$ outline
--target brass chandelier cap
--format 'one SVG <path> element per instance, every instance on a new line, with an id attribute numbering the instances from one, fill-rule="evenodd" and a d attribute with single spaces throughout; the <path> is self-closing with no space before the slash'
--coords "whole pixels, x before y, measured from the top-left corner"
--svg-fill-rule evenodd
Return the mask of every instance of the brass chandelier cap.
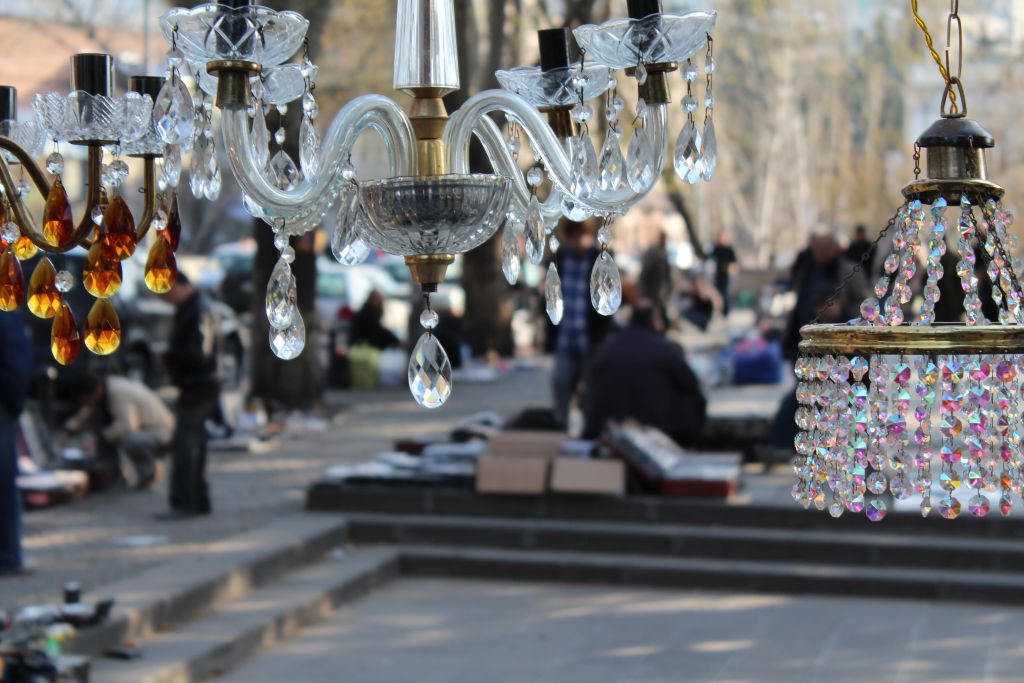
<path id="1" fill-rule="evenodd" d="M 436 292 L 439 284 L 444 281 L 446 272 L 449 265 L 454 262 L 455 254 L 419 254 L 405 256 L 405 262 L 411 273 L 414 282 L 420 286 L 423 292 Z"/>
<path id="2" fill-rule="evenodd" d="M 950 354 L 981 354 L 1024 353 L 1024 325 L 984 325 L 970 326 L 960 323 L 918 325 L 906 324 L 898 326 L 866 326 L 843 324 L 821 324 L 804 326 L 800 331 L 802 339 L 799 346 L 800 353 L 806 355 L 837 354 L 867 356 L 878 354 L 906 354 L 921 355 Z"/>
<path id="3" fill-rule="evenodd" d="M 994 147 L 994 138 L 984 127 L 975 120 L 961 117 L 943 117 L 931 124 L 917 139 L 917 143 L 921 148 L 942 147 L 972 147 L 978 149 L 990 148 Z"/>

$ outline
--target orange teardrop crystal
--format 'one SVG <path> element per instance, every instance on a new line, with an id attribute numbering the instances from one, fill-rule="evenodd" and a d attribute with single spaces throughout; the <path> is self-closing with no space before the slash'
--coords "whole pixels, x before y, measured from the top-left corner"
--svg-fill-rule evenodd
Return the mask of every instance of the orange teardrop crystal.
<path id="1" fill-rule="evenodd" d="M 123 198 L 116 196 L 110 203 L 105 211 L 101 228 L 103 235 L 102 239 L 109 252 L 117 256 L 121 260 L 128 258 L 134 253 L 136 246 L 135 224 L 129 208 Z"/>
<path id="2" fill-rule="evenodd" d="M 67 194 L 59 177 L 54 180 L 45 204 L 43 218 L 43 236 L 52 246 L 65 246 L 71 239 L 75 229 L 70 205 Z"/>
<path id="3" fill-rule="evenodd" d="M 61 296 L 56 287 L 56 272 L 50 260 L 44 257 L 37 264 L 29 281 L 28 296 L 28 308 L 36 316 L 42 318 L 51 318 L 56 315 L 61 305 Z"/>
<path id="4" fill-rule="evenodd" d="M 14 249 L 15 254 L 19 260 L 23 261 L 31 259 L 38 253 L 38 248 L 27 236 L 23 235 L 15 242 Z"/>
<path id="5" fill-rule="evenodd" d="M 93 353 L 99 355 L 108 355 L 116 351 L 120 344 L 121 338 L 121 329 L 119 319 L 115 309 L 107 299 L 97 299 L 87 317 L 84 332 L 84 339 L 86 347 Z"/>
<path id="6" fill-rule="evenodd" d="M 25 296 L 24 278 L 21 266 L 14 253 L 13 248 L 7 248 L 0 255 L 0 311 L 15 311 L 24 300 Z"/>
<path id="7" fill-rule="evenodd" d="M 103 299 L 111 297 L 119 290 L 122 283 L 122 268 L 120 260 L 109 252 L 102 240 L 94 242 L 87 255 L 83 273 L 83 284 L 86 290 L 96 298 Z"/>
<path id="8" fill-rule="evenodd" d="M 175 256 L 166 239 L 160 233 L 150 250 L 145 269 L 145 282 L 148 288 L 155 293 L 161 294 L 168 292 L 177 280 L 177 268 Z"/>
<path id="9" fill-rule="evenodd" d="M 80 353 L 82 345 L 82 341 L 79 330 L 73 314 L 66 302 L 61 302 L 59 309 L 54 319 L 51 334 L 51 351 L 55 360 L 62 365 L 68 365 L 74 362 Z"/>
<path id="10" fill-rule="evenodd" d="M 180 242 L 180 237 L 182 228 L 176 193 L 172 193 L 168 209 L 167 210 L 167 223 L 164 231 L 170 247 L 172 251 L 176 252 Z"/>

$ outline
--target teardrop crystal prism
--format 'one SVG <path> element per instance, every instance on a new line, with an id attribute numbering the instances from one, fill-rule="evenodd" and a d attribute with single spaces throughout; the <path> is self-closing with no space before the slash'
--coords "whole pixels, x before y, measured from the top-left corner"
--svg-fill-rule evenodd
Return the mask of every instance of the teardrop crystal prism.
<path id="1" fill-rule="evenodd" d="M 204 195 L 207 200 L 212 201 L 216 200 L 219 196 L 222 188 L 222 174 L 219 167 L 215 167 L 207 182 Z"/>
<path id="2" fill-rule="evenodd" d="M 60 364 L 65 366 L 74 362 L 79 355 L 82 347 L 82 341 L 78 326 L 71 310 L 66 302 L 61 302 L 54 318 L 51 330 L 51 352 L 55 360 Z"/>
<path id="3" fill-rule="evenodd" d="M 210 154 L 208 140 L 204 135 L 200 134 L 194 144 L 191 155 L 189 185 L 193 196 L 199 199 L 204 198 L 209 178 L 209 164 L 208 159 Z"/>
<path id="4" fill-rule="evenodd" d="M 265 115 L 261 104 L 257 103 L 255 117 L 253 121 L 250 137 L 254 152 L 254 159 L 259 169 L 266 168 L 269 158 L 270 133 L 266 122 Z"/>
<path id="5" fill-rule="evenodd" d="M 332 253 L 337 261 L 343 265 L 358 265 L 366 260 L 370 252 L 370 246 L 361 238 L 359 230 L 359 223 L 362 219 L 361 213 L 362 209 L 359 200 L 359 193 L 350 183 L 342 197 L 335 227 L 331 235 L 331 245 Z"/>
<path id="6" fill-rule="evenodd" d="M 297 290 L 296 281 L 288 263 L 283 258 L 278 260 L 273 270 L 267 286 L 265 308 L 268 321 L 271 327 L 277 329 L 284 329 L 290 326 L 298 314 L 297 305 Z"/>
<path id="7" fill-rule="evenodd" d="M 304 349 L 306 336 L 304 321 L 298 311 L 295 311 L 292 323 L 282 329 L 271 328 L 269 334 L 270 347 L 275 356 L 283 360 L 292 360 L 298 357 Z"/>
<path id="8" fill-rule="evenodd" d="M 627 181 L 634 192 L 641 193 L 647 192 L 654 184 L 656 177 L 654 166 L 654 146 L 650 139 L 650 134 L 646 127 L 635 128 L 627 150 L 626 166 L 627 172 Z"/>
<path id="9" fill-rule="evenodd" d="M 148 289 L 157 294 L 165 293 L 172 288 L 177 279 L 177 268 L 175 255 L 163 234 L 166 230 L 157 236 L 148 255 L 144 275 L 144 280 Z"/>
<path id="10" fill-rule="evenodd" d="M 520 273 L 521 263 L 519 239 L 516 235 L 515 229 L 515 225 L 512 221 L 507 221 L 502 233 L 501 254 L 502 271 L 508 284 L 515 285 L 518 281 Z"/>
<path id="11" fill-rule="evenodd" d="M 104 214 L 102 225 L 102 241 L 108 253 L 121 260 L 127 259 L 135 252 L 136 244 L 135 223 L 127 203 L 118 194 L 109 204 Z"/>
<path id="12" fill-rule="evenodd" d="M 696 184 L 702 176 L 703 170 L 703 165 L 701 161 L 702 153 L 702 137 L 694 121 L 689 120 L 684 126 L 679 135 L 675 149 L 674 164 L 677 175 L 688 184 Z"/>
<path id="13" fill-rule="evenodd" d="M 88 251 L 82 277 L 84 288 L 93 296 L 100 299 L 105 299 L 111 297 L 120 289 L 123 275 L 121 261 L 109 253 L 102 240 L 96 240 Z"/>
<path id="14" fill-rule="evenodd" d="M 0 255 L 0 310 L 9 312 L 17 309 L 24 300 L 25 296 L 24 278 L 22 269 L 12 247 L 8 247 Z"/>
<path id="15" fill-rule="evenodd" d="M 176 252 L 179 246 L 182 227 L 176 192 L 172 192 L 165 212 L 166 216 L 166 225 L 163 232 L 166 239 L 171 250 Z"/>
<path id="16" fill-rule="evenodd" d="M 39 250 L 35 243 L 26 235 L 22 235 L 14 244 L 14 251 L 15 255 L 19 260 L 23 261 L 31 259 L 37 254 Z"/>
<path id="17" fill-rule="evenodd" d="M 597 155 L 590 137 L 584 130 L 572 138 L 571 146 L 572 152 L 572 163 L 570 187 L 570 192 L 574 197 L 585 200 L 592 195 L 599 179 Z"/>
<path id="18" fill-rule="evenodd" d="M 539 265 L 544 258 L 545 240 L 544 224 L 540 209 L 540 204 L 536 196 L 531 196 L 524 224 L 525 242 L 525 248 L 527 256 L 533 264 Z"/>
<path id="19" fill-rule="evenodd" d="M 269 163 L 269 171 L 271 180 L 277 188 L 284 190 L 292 190 L 299 184 L 299 171 L 291 157 L 282 149 L 277 151 Z"/>
<path id="20" fill-rule="evenodd" d="M 191 95 L 182 80 L 176 74 L 168 79 L 159 92 L 153 104 L 153 120 L 155 128 L 162 141 L 166 144 L 175 145 L 184 143 L 192 137 L 194 128 L 194 109 Z"/>
<path id="21" fill-rule="evenodd" d="M 435 336 L 428 331 L 421 336 L 413 350 L 409 361 L 408 372 L 408 382 L 411 394 L 420 406 L 430 409 L 441 407 L 450 396 L 452 388 L 452 369 L 446 352 Z"/>
<path id="22" fill-rule="evenodd" d="M 121 341 L 121 328 L 118 315 L 108 299 L 98 299 L 92 307 L 87 317 L 84 332 L 84 338 L 85 346 L 93 353 L 97 355 L 109 355 L 118 349 Z"/>
<path id="23" fill-rule="evenodd" d="M 53 318 L 61 307 L 61 296 L 56 287 L 56 270 L 48 258 L 44 257 L 36 264 L 29 282 L 27 305 L 30 311 L 39 318 Z"/>
<path id="24" fill-rule="evenodd" d="M 179 185 L 180 181 L 182 165 L 181 152 L 179 145 L 167 145 L 165 149 L 163 160 L 162 173 L 161 177 L 167 188 L 175 188 Z"/>
<path id="25" fill-rule="evenodd" d="M 560 208 L 563 215 L 571 221 L 580 222 L 592 215 L 584 204 L 575 200 L 571 197 L 564 194 L 560 196 Z"/>
<path id="26" fill-rule="evenodd" d="M 704 127 L 702 161 L 702 177 L 704 181 L 711 181 L 717 164 L 717 139 L 713 119 L 709 118 L 706 122 Z"/>
<path id="27" fill-rule="evenodd" d="M 560 278 L 555 263 L 551 262 L 548 267 L 545 279 L 545 296 L 546 312 L 553 325 L 557 325 L 561 322 L 564 310 L 564 305 Z"/>
<path id="28" fill-rule="evenodd" d="M 625 189 L 627 185 L 625 169 L 625 162 L 621 148 L 621 135 L 616 128 L 609 128 L 601 150 L 599 161 L 600 175 L 600 189 L 605 192 L 617 192 Z"/>
<path id="29" fill-rule="evenodd" d="M 320 139 L 309 117 L 303 117 L 299 133 L 299 155 L 303 175 L 306 179 L 311 181 L 315 179 L 319 172 L 320 164 Z"/>
<path id="30" fill-rule="evenodd" d="M 60 247 L 66 245 L 72 238 L 75 228 L 68 196 L 60 178 L 56 177 L 51 187 L 44 207 L 43 218 L 43 235 L 49 244 Z"/>
<path id="31" fill-rule="evenodd" d="M 603 316 L 613 315 L 619 308 L 621 304 L 622 294 L 621 280 L 619 270 L 614 260 L 607 251 L 602 251 L 592 270 L 590 282 L 591 300 L 594 309 Z"/>

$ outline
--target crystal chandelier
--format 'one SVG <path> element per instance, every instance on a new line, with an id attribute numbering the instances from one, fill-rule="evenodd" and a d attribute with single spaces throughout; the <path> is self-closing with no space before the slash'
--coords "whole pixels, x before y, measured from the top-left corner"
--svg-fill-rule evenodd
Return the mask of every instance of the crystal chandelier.
<path id="1" fill-rule="evenodd" d="M 804 327 L 796 368 L 798 401 L 794 498 L 805 507 L 827 508 L 832 516 L 863 512 L 872 522 L 885 519 L 889 495 L 898 502 L 919 494 L 921 515 L 928 516 L 935 507 L 942 518 L 955 519 L 965 507 L 970 516 L 983 517 L 994 507 L 1005 517 L 1022 492 L 1021 395 L 1024 377 L 1024 315 L 1012 215 L 999 202 L 1005 190 L 987 179 L 986 152 L 995 142 L 983 127 L 968 117 L 958 58 L 951 70 L 949 44 L 944 61 L 932 50 L 946 83 L 940 108 L 942 116 L 919 137 L 915 146 L 915 180 L 902 189 L 905 200 L 875 243 L 891 232 L 892 250 L 884 262 L 884 273 L 860 308 L 860 317 L 845 324 L 814 324 Z M 942 278 L 956 278 L 964 295 L 963 322 L 936 323 L 936 310 Z M 919 268 L 924 268 L 923 298 L 915 320 L 905 320 L 904 310 L 913 298 L 911 282 Z M 992 300 L 999 307 L 998 320 L 985 319 L 978 275 L 990 279 Z M 956 273 L 943 272 L 948 240 L 956 240 Z M 960 21 L 954 1 L 948 24 L 959 29 Z M 919 157 L 924 149 L 927 177 L 920 178 Z M 920 27 L 929 35 L 911 0 Z"/>

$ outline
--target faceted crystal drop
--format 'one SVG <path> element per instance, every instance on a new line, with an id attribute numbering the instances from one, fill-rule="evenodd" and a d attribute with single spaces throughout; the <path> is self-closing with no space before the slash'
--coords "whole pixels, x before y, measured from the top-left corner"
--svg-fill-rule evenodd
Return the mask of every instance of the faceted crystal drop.
<path id="1" fill-rule="evenodd" d="M 603 316 L 613 315 L 618 309 L 621 303 L 622 294 L 619 270 L 614 260 L 607 251 L 602 251 L 592 270 L 590 282 L 591 300 L 594 309 Z"/>
<path id="2" fill-rule="evenodd" d="M 545 231 L 543 219 L 541 215 L 539 202 L 536 197 L 532 195 L 524 223 L 525 243 L 525 248 L 527 256 L 533 264 L 538 265 L 543 261 L 545 246 Z"/>
<path id="3" fill-rule="evenodd" d="M 874 522 L 878 522 L 883 520 L 887 514 L 887 506 L 884 500 L 880 498 L 875 498 L 868 502 L 867 506 L 865 508 L 865 514 L 870 521 Z"/>
<path id="4" fill-rule="evenodd" d="M 83 271 L 83 286 L 93 296 L 99 299 L 106 299 L 115 294 L 120 288 L 122 281 L 122 270 L 121 261 L 115 257 L 110 255 L 101 240 L 97 240 L 89 249 Z"/>
<path id="5" fill-rule="evenodd" d="M 210 153 L 207 141 L 204 135 L 199 135 L 193 147 L 191 158 L 190 171 L 190 180 L 189 185 L 194 197 L 200 199 L 204 197 L 208 181 L 209 169 L 208 157 Z"/>
<path id="6" fill-rule="evenodd" d="M 14 252 L 16 257 L 22 261 L 28 260 L 34 257 L 38 252 L 38 247 L 27 236 L 23 235 L 14 243 Z"/>
<path id="7" fill-rule="evenodd" d="M 268 321 L 271 327 L 277 329 L 284 329 L 290 326 L 294 319 L 298 314 L 296 301 L 297 297 L 296 281 L 288 263 L 281 258 L 274 267 L 267 287 L 265 309 Z"/>
<path id="8" fill-rule="evenodd" d="M 320 161 L 320 140 L 310 118 L 304 116 L 299 133 L 299 154 L 301 166 L 304 177 L 308 180 L 314 180 L 319 173 Z"/>
<path id="9" fill-rule="evenodd" d="M 219 168 L 215 167 L 212 174 L 207 182 L 204 195 L 207 200 L 212 201 L 216 200 L 219 196 L 222 188 L 222 175 Z"/>
<path id="10" fill-rule="evenodd" d="M 520 273 L 520 249 L 518 237 L 516 236 L 513 222 L 506 222 L 502 235 L 501 252 L 502 271 L 508 284 L 515 285 L 518 281 Z"/>
<path id="11" fill-rule="evenodd" d="M 25 296 L 24 278 L 21 266 L 14 253 L 13 248 L 8 247 L 0 255 L 0 311 L 12 311 L 17 309 L 24 300 Z"/>
<path id="12" fill-rule="evenodd" d="M 66 302 L 61 302 L 55 315 L 51 330 L 51 351 L 54 358 L 61 365 L 69 365 L 77 359 L 82 347 L 82 341 L 78 327 L 71 310 Z"/>
<path id="13" fill-rule="evenodd" d="M 679 135 L 675 149 L 674 164 L 677 175 L 688 184 L 696 184 L 701 178 L 703 173 L 702 156 L 703 139 L 694 121 L 690 120 L 685 125 Z"/>
<path id="14" fill-rule="evenodd" d="M 361 209 L 358 193 L 353 187 L 343 196 L 335 227 L 331 235 L 331 249 L 336 260 L 343 265 L 357 265 L 365 261 L 370 252 L 370 246 L 359 236 L 358 225 L 361 218 Z"/>
<path id="15" fill-rule="evenodd" d="M 448 356 L 437 338 L 428 331 L 421 336 L 411 354 L 408 369 L 408 382 L 411 394 L 421 406 L 431 409 L 441 407 L 450 396 L 452 387 L 452 371 Z"/>
<path id="16" fill-rule="evenodd" d="M 305 326 L 301 315 L 296 311 L 291 324 L 282 329 L 270 328 L 269 339 L 272 352 L 279 358 L 283 360 L 291 360 L 297 358 L 303 351 L 305 344 Z"/>
<path id="17" fill-rule="evenodd" d="M 990 510 L 990 501 L 984 496 L 979 494 L 972 497 L 968 502 L 968 509 L 970 514 L 975 517 L 983 517 L 987 515 Z"/>
<path id="18" fill-rule="evenodd" d="M 645 126 L 635 129 L 627 150 L 626 164 L 627 172 L 627 181 L 634 192 L 641 193 L 648 191 L 654 183 L 656 176 L 654 165 L 655 150 L 650 138 L 650 134 Z"/>
<path id="19" fill-rule="evenodd" d="M 54 181 L 47 198 L 43 214 L 43 235 L 47 242 L 54 246 L 64 246 L 70 241 L 75 229 L 69 199 L 59 176 Z"/>
<path id="20" fill-rule="evenodd" d="M 717 163 L 717 138 L 713 120 L 709 118 L 705 123 L 703 139 L 702 176 L 703 180 L 708 181 L 712 179 Z"/>
<path id="21" fill-rule="evenodd" d="M 162 173 L 162 178 L 168 188 L 176 188 L 180 182 L 182 163 L 180 147 L 177 145 L 168 145 L 165 149 L 163 160 Z"/>
<path id="22" fill-rule="evenodd" d="M 115 196 L 105 211 L 102 225 L 103 229 L 102 241 L 108 252 L 121 260 L 128 258 L 135 252 L 136 244 L 135 223 L 128 206 L 120 196 Z"/>
<path id="23" fill-rule="evenodd" d="M 621 135 L 616 128 L 609 128 L 601 150 L 598 164 L 600 171 L 600 189 L 605 192 L 617 192 L 623 190 L 627 187 L 625 168 L 625 161 L 621 148 Z"/>
<path id="24" fill-rule="evenodd" d="M 144 279 L 148 289 L 158 294 L 167 293 L 177 280 L 177 271 L 176 258 L 162 232 L 157 237 L 149 252 L 145 269 Z"/>
<path id="25" fill-rule="evenodd" d="M 84 330 L 84 339 L 86 347 L 93 353 L 97 355 L 109 355 L 118 349 L 121 339 L 121 328 L 117 312 L 107 299 L 98 299 L 88 314 Z"/>
<path id="26" fill-rule="evenodd" d="M 267 126 L 262 106 L 257 105 L 256 112 L 251 131 L 251 142 L 253 147 L 255 160 L 258 168 L 262 169 L 267 165 L 269 158 L 270 132 Z"/>
<path id="27" fill-rule="evenodd" d="M 166 226 L 162 233 L 166 239 L 171 250 L 176 252 L 179 246 L 182 227 L 177 198 L 176 193 L 171 193 L 170 203 L 166 211 Z"/>
<path id="28" fill-rule="evenodd" d="M 554 262 L 551 262 L 548 267 L 545 279 L 545 294 L 546 312 L 553 325 L 557 325 L 561 322 L 564 310 L 564 305 L 560 278 Z"/>
<path id="29" fill-rule="evenodd" d="M 191 95 L 185 85 L 178 76 L 174 76 L 166 81 L 156 98 L 153 105 L 153 121 L 157 132 L 163 142 L 170 145 L 175 145 L 184 143 L 191 139 L 194 129 L 194 108 Z"/>
<path id="30" fill-rule="evenodd" d="M 299 184 L 299 171 L 291 157 L 281 148 L 273 157 L 270 162 L 269 167 L 270 177 L 272 181 L 278 188 L 286 191 L 294 189 Z"/>
<path id="31" fill-rule="evenodd" d="M 61 307 L 61 296 L 56 287 L 56 272 L 50 260 L 44 257 L 37 264 L 29 281 L 28 298 L 27 304 L 30 311 L 36 316 L 42 318 L 53 318 Z"/>
<path id="32" fill-rule="evenodd" d="M 583 200 L 592 195 L 599 180 L 597 155 L 589 135 L 585 132 L 581 132 L 572 139 L 572 172 L 570 186 L 570 191 L 573 196 Z"/>

